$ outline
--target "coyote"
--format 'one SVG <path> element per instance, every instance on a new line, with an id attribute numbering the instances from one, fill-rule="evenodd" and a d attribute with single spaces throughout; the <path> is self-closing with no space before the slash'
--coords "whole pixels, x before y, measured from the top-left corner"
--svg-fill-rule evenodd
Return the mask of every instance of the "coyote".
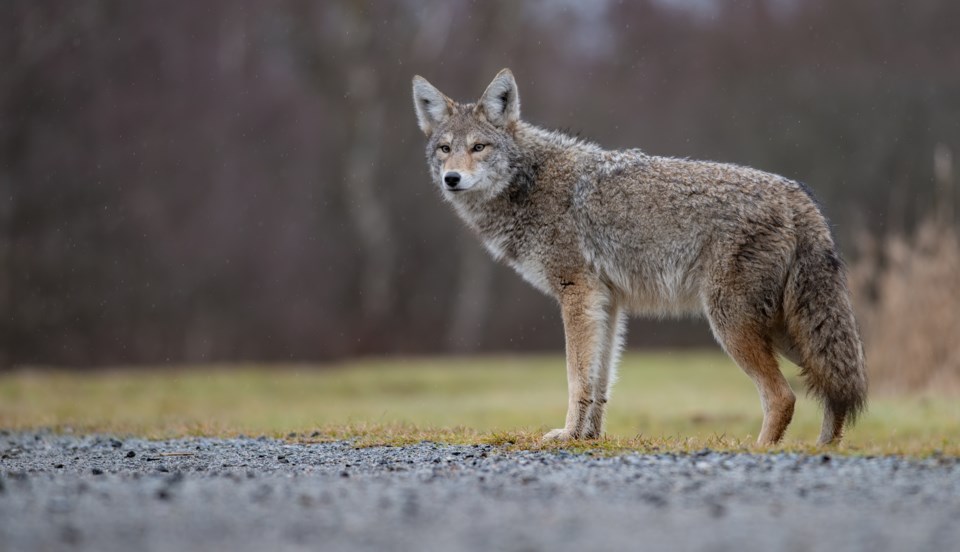
<path id="1" fill-rule="evenodd" d="M 476 103 L 455 103 L 419 75 L 413 78 L 413 99 L 419 126 L 427 138 L 426 156 L 430 174 L 442 194 L 495 259 L 505 261 L 527 281 L 559 302 L 565 332 L 568 408 L 564 427 L 547 432 L 544 441 L 596 438 L 602 434 L 605 409 L 623 341 L 626 316 L 705 314 L 716 340 L 757 386 L 764 416 L 757 443 L 774 444 L 781 439 L 794 413 L 795 395 L 778 367 L 777 351 L 798 365 L 812 394 L 822 402 L 824 415 L 819 444 L 838 443 L 845 422 L 853 422 L 865 406 L 867 386 L 863 351 L 846 284 L 845 273 L 827 223 L 808 187 L 783 177 L 736 165 L 646 155 L 640 150 L 611 151 L 562 133 L 542 129 L 521 120 L 517 84 L 506 68 L 496 76 Z"/>

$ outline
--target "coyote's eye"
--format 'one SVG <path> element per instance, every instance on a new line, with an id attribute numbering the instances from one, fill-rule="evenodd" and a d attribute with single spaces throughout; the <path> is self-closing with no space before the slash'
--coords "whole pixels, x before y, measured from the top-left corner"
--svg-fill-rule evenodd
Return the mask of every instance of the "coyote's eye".
<path id="1" fill-rule="evenodd" d="M 484 150 L 485 148 L 485 144 L 479 143 L 473 146 L 472 150 L 475 152 L 480 152 Z"/>
<path id="2" fill-rule="evenodd" d="M 446 153 L 450 153 L 451 149 L 449 145 L 442 145 L 438 148 L 441 152 Z"/>

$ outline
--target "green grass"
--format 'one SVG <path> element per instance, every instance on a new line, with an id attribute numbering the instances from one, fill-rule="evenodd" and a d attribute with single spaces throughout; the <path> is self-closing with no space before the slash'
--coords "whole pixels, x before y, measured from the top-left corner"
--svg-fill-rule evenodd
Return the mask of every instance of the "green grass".
<path id="1" fill-rule="evenodd" d="M 304 440 L 356 438 L 358 444 L 396 444 L 427 439 L 445 442 L 510 444 L 515 447 L 537 448 L 541 432 L 562 424 L 567 397 L 563 359 L 558 356 L 364 360 L 327 367 L 288 365 L 183 366 L 172 370 L 115 370 L 84 373 L 43 370 L 22 370 L 0 375 L 0 427 L 10 429 L 54 428 L 60 430 L 165 437 L 188 435 L 297 435 Z M 607 437 L 586 444 L 568 445 L 576 449 L 625 450 L 758 449 L 752 445 L 761 421 L 759 398 L 750 380 L 721 353 L 686 353 L 626 354 L 608 411 Z M 960 455 L 960 403 L 955 396 L 874 396 L 861 422 L 849 431 L 841 452 L 865 454 Z M 780 449 L 812 452 L 820 422 L 820 409 L 799 391 L 802 387 L 792 367 L 786 371 L 800 398 L 795 418 Z"/>

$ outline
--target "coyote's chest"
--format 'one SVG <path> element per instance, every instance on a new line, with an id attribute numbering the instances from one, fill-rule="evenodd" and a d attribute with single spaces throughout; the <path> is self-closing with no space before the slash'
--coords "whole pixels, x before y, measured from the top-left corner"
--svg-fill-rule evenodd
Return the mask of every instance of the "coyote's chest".
<path id="1" fill-rule="evenodd" d="M 561 281 L 570 279 L 578 272 L 586 268 L 568 202 L 548 194 L 505 193 L 487 202 L 454 201 L 454 207 L 458 214 L 475 233 L 485 248 L 495 260 L 511 267 L 525 280 L 539 290 L 550 296 L 556 296 Z"/>
<path id="2" fill-rule="evenodd" d="M 481 236 L 481 240 L 485 248 L 495 260 L 503 262 L 512 268 L 526 281 L 544 293 L 551 294 L 552 288 L 544 259 L 520 248 L 515 243 L 511 243 L 510 237 L 502 235 Z"/>
<path id="3" fill-rule="evenodd" d="M 541 291 L 549 295 L 553 293 L 553 286 L 551 286 L 549 277 L 544 263 L 533 256 L 508 262 L 509 265 L 529 283 Z"/>

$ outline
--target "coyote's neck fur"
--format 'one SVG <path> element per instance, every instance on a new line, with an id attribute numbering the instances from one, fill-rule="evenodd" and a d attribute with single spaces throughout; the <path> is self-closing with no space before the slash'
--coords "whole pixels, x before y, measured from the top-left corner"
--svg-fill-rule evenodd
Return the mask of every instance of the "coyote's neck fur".
<path id="1" fill-rule="evenodd" d="M 572 211 L 579 202 L 575 196 L 579 183 L 581 191 L 598 172 L 616 173 L 638 164 L 643 164 L 649 157 L 639 150 L 607 151 L 594 144 L 560 132 L 545 129 L 523 122 L 518 122 L 513 134 L 514 141 L 506 171 L 487 177 L 501 179 L 490 183 L 484 193 L 464 194 L 444 194 L 459 215 L 471 229 L 477 233 L 485 247 L 495 259 L 505 261 L 537 288 L 553 296 L 558 288 L 556 282 L 568 280 L 561 277 L 552 282 L 546 265 L 556 265 L 560 259 L 552 259 L 547 263 L 533 257 L 541 253 L 537 251 L 540 231 L 547 231 L 555 243 L 572 241 L 577 230 Z"/>

